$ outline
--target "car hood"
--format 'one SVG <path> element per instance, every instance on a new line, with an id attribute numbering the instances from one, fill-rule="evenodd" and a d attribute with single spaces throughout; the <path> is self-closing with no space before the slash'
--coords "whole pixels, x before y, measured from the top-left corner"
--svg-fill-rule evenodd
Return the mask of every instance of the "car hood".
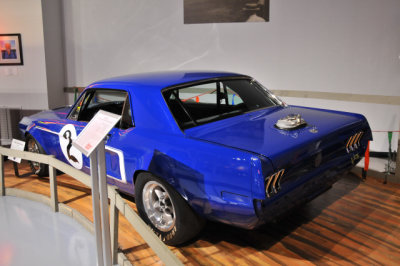
<path id="1" fill-rule="evenodd" d="M 40 119 L 65 119 L 69 112 L 71 107 L 69 106 L 65 106 L 67 107 L 54 108 L 56 109 L 42 111 L 37 113 L 30 116 L 28 117 L 33 120 Z"/>
<path id="2" fill-rule="evenodd" d="M 29 116 L 23 117 L 19 123 L 19 127 L 22 133 L 25 134 L 26 129 L 31 123 L 35 121 L 48 120 L 56 120 L 65 119 L 67 116 L 71 108 L 70 106 L 66 106 L 66 107 L 57 108 L 55 109 L 42 111 L 35 114 Z"/>
<path id="3" fill-rule="evenodd" d="M 321 148 L 321 140 L 328 142 L 338 141 L 339 138 L 342 138 L 341 142 L 346 142 L 347 138 L 362 128 L 369 132 L 368 137 L 371 138 L 367 121 L 363 116 L 358 114 L 302 107 L 290 106 L 286 107 L 275 107 L 252 112 L 238 116 L 188 129 L 185 133 L 187 137 L 198 139 L 244 150 L 263 155 L 271 159 L 274 165 L 280 165 L 282 160 L 290 160 L 291 156 L 299 155 L 299 152 L 304 153 L 313 153 L 313 150 Z M 276 121 L 292 114 L 300 114 L 307 124 L 302 128 L 290 130 L 282 130 L 275 127 Z M 345 149 L 345 143 L 342 148 Z"/>

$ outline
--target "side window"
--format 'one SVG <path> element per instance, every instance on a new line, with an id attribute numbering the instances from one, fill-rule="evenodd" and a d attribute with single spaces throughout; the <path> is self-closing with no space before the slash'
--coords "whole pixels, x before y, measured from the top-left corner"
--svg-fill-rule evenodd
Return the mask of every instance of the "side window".
<path id="1" fill-rule="evenodd" d="M 238 105 L 243 103 L 243 101 L 239 95 L 232 90 L 227 87 L 227 91 L 228 103 L 233 106 Z"/>
<path id="2" fill-rule="evenodd" d="M 121 128 L 126 129 L 133 126 L 132 115 L 130 107 L 129 99 L 129 95 L 126 91 L 112 90 L 100 89 L 95 90 L 90 90 L 85 93 L 80 99 L 74 110 L 70 113 L 69 118 L 72 120 L 89 122 L 97 112 L 101 110 L 107 111 L 116 114 L 121 115 L 122 117 L 118 126 Z"/>
<path id="3" fill-rule="evenodd" d="M 122 129 L 126 129 L 130 128 L 134 126 L 133 123 L 132 115 L 131 111 L 130 104 L 129 94 L 126 94 L 124 104 L 121 115 L 122 115 L 120 122 L 120 126 L 118 126 Z"/>
<path id="4" fill-rule="evenodd" d="M 78 99 L 79 101 L 75 107 L 70 114 L 68 118 L 72 120 L 78 121 L 79 114 L 81 110 L 83 105 L 84 105 L 84 102 L 88 100 L 88 97 L 90 93 L 86 92 L 85 93 L 84 95 L 83 95 Z"/>

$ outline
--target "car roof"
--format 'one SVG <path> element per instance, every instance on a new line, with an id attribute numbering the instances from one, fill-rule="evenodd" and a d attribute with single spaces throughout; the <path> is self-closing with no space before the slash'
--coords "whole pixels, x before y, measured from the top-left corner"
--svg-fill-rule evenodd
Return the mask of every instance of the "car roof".
<path id="1" fill-rule="evenodd" d="M 176 85 L 193 82 L 215 78 L 234 77 L 242 76 L 246 77 L 248 76 L 232 72 L 214 71 L 166 71 L 162 72 L 153 72 L 136 74 L 114 77 L 101 80 L 93 83 L 88 86 L 88 88 L 117 88 L 120 86 L 126 88 L 128 87 L 137 89 L 142 88 L 158 90 Z"/>
<path id="2" fill-rule="evenodd" d="M 233 78 L 238 77 L 249 78 L 248 76 L 230 72 L 212 71 L 167 71 L 163 72 L 158 72 L 135 74 L 110 78 L 98 81 L 91 84 L 86 89 L 98 88 L 99 89 L 107 89 L 126 90 L 130 92 L 131 102 L 133 109 L 133 115 L 136 128 L 151 130 L 153 132 L 169 132 L 179 134 L 183 133 L 180 129 L 170 111 L 161 93 L 162 89 L 188 83 L 197 82 L 219 78 Z"/>

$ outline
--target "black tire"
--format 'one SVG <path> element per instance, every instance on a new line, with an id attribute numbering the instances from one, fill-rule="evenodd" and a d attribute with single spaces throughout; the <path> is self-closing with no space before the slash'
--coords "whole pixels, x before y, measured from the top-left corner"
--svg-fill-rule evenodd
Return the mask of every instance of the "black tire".
<path id="1" fill-rule="evenodd" d="M 137 178 L 135 185 L 135 199 L 137 208 L 141 217 L 153 230 L 165 244 L 174 246 L 182 244 L 194 238 L 201 230 L 204 226 L 205 220 L 196 214 L 178 192 L 177 192 L 168 184 L 163 180 L 154 176 L 149 173 L 141 173 Z M 161 217 L 161 221 L 156 220 Z M 157 206 L 157 200 L 159 204 Z"/>
<path id="2" fill-rule="evenodd" d="M 36 140 L 36 139 L 29 135 L 27 138 L 26 144 L 27 146 L 26 147 L 27 151 L 42 154 L 46 154 L 43 148 Z M 48 176 L 48 166 L 45 164 L 40 163 L 31 161 L 29 161 L 29 162 L 32 172 L 40 177 Z"/>

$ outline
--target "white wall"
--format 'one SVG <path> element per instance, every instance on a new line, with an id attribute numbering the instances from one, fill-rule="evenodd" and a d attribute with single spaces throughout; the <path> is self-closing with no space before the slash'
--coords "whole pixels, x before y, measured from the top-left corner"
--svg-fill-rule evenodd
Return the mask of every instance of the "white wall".
<path id="1" fill-rule="evenodd" d="M 211 69 L 235 71 L 251 75 L 273 90 L 298 90 L 400 96 L 400 0 L 270 0 L 270 23 L 193 24 L 183 25 L 183 0 L 117 0 L 113 1 L 101 0 L 91 0 L 79 1 L 68 0 L 63 2 L 65 23 L 66 79 L 66 86 L 84 86 L 93 81 L 106 77 L 138 72 L 174 69 Z M 326 108 L 360 112 L 367 116 L 373 130 L 398 130 L 400 117 L 400 106 L 378 105 L 316 100 L 307 102 L 303 99 L 287 98 L 288 104 L 307 104 Z M 371 147 L 372 150 L 387 151 L 387 137 L 375 133 L 375 140 Z"/>
<path id="2" fill-rule="evenodd" d="M 24 65 L 20 66 L 0 66 L 0 106 L 6 107 L 30 109 L 40 109 L 48 107 L 45 61 L 42 15 L 41 4 L 41 0 L 0 0 L 0 33 L 21 33 Z"/>
<path id="3" fill-rule="evenodd" d="M 386 131 L 398 131 L 400 126 L 400 107 L 394 105 L 372 104 L 371 103 L 367 104 L 358 102 L 353 102 L 337 101 L 317 99 L 282 97 L 285 102 L 292 104 L 312 107 L 329 109 L 333 109 L 364 114 L 367 118 L 373 131 L 373 140 L 370 144 L 372 151 L 377 151 L 388 152 L 389 143 L 388 142 L 388 134 Z M 393 134 L 391 146 L 393 151 L 397 150 L 398 137 L 398 133 L 394 132 Z"/>

